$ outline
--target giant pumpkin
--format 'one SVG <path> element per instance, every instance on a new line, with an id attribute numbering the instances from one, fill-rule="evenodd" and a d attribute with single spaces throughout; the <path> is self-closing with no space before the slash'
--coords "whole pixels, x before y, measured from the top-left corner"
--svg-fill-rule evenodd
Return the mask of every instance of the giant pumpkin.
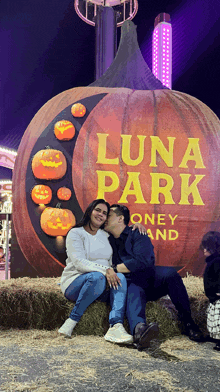
<path id="1" fill-rule="evenodd" d="M 34 215 L 25 200 L 26 190 L 23 184 L 31 183 L 29 169 L 32 151 L 42 147 L 46 136 L 50 138 L 53 133 L 53 124 L 61 119 L 72 121 L 76 129 L 76 133 L 72 141 L 65 142 L 65 155 L 72 158 L 72 169 L 69 157 L 67 161 L 67 172 L 65 179 L 69 184 L 61 180 L 56 185 L 56 189 L 67 185 L 72 191 L 72 197 L 65 207 L 72 211 L 78 220 L 89 203 L 97 197 L 104 197 L 108 202 L 125 204 L 130 208 L 132 222 L 139 221 L 146 226 L 155 248 L 156 262 L 160 265 L 172 265 L 183 272 L 189 271 L 198 274 L 202 272 L 203 266 L 198 257 L 201 238 L 206 231 L 219 228 L 219 202 L 218 187 L 220 140 L 220 121 L 208 107 L 197 99 L 186 94 L 165 89 L 149 76 L 150 87 L 141 89 L 143 80 L 135 86 L 131 83 L 128 88 L 117 87 L 113 88 L 96 86 L 77 88 L 61 93 L 46 104 L 33 119 L 25 134 L 19 147 L 13 179 L 14 205 L 13 220 L 19 244 L 26 258 L 38 271 L 44 271 L 45 276 L 58 275 L 63 268 L 51 245 L 38 235 Z M 86 108 L 86 115 L 82 118 L 74 120 L 71 110 L 74 103 L 79 103 Z M 33 258 L 33 245 L 40 257 Z M 132 62 L 138 51 L 134 50 L 135 56 L 131 58 L 131 70 L 135 69 Z M 106 84 L 104 75 L 100 83 Z M 120 51 L 115 60 L 120 59 Z M 27 237 L 22 236 L 25 229 Z M 137 67 L 137 75 L 141 70 Z M 25 170 L 18 170 L 22 166 Z M 120 72 L 124 75 L 122 68 Z"/>

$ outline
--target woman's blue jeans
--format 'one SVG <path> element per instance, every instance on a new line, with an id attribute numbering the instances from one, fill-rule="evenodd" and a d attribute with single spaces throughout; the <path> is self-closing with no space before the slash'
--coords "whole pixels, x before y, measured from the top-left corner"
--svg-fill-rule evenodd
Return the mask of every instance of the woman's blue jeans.
<path id="1" fill-rule="evenodd" d="M 65 297 L 72 302 L 76 302 L 74 307 L 70 314 L 70 318 L 78 322 L 89 305 L 97 299 L 103 302 L 110 301 L 111 309 L 109 316 L 109 322 L 112 326 L 117 323 L 123 323 L 126 303 L 127 288 L 127 284 L 126 279 L 123 274 L 117 272 L 117 274 L 121 281 L 122 287 L 120 285 L 117 290 L 110 288 L 109 290 L 105 290 L 106 286 L 106 278 L 102 273 L 98 272 L 89 272 L 81 275 L 74 280 L 68 287 L 65 292 Z"/>

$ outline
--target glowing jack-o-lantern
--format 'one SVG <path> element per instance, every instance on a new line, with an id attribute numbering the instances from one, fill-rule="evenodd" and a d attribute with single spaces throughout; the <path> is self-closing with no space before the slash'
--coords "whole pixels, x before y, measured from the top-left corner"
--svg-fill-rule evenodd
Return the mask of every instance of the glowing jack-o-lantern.
<path id="1" fill-rule="evenodd" d="M 52 198 L 52 191 L 50 187 L 45 185 L 38 185 L 34 186 L 31 192 L 31 197 L 35 204 L 49 204 Z"/>
<path id="2" fill-rule="evenodd" d="M 75 103 L 77 104 L 72 105 L 71 110 L 72 115 L 75 117 L 83 117 L 85 115 L 86 111 L 86 109 L 84 105 L 80 103 Z"/>
<path id="3" fill-rule="evenodd" d="M 65 174 L 67 169 L 67 164 L 66 159 L 64 155 L 61 151 L 53 149 L 44 149 L 46 150 L 41 150 L 36 153 L 33 158 L 32 163 L 32 170 L 35 177 L 39 179 L 43 179 L 47 180 L 58 179 L 62 178 Z"/>
<path id="4" fill-rule="evenodd" d="M 54 132 L 57 139 L 65 141 L 71 140 L 74 137 L 75 133 L 75 128 L 73 124 L 69 121 L 65 120 L 61 120 L 56 123 L 54 127 Z"/>
<path id="5" fill-rule="evenodd" d="M 42 230 L 47 234 L 51 236 L 66 236 L 66 235 L 70 229 L 74 226 L 76 222 L 75 217 L 71 211 L 67 209 L 65 209 L 48 207 L 41 213 L 40 223 Z"/>
<path id="6" fill-rule="evenodd" d="M 71 198 L 72 193 L 70 189 L 65 187 L 62 187 L 58 189 L 57 194 L 58 199 L 61 200 L 67 201 L 68 200 Z"/>

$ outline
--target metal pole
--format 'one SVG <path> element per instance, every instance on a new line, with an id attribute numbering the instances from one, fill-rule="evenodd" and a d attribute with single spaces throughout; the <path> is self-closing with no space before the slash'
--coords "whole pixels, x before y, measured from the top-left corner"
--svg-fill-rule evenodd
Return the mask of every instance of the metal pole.
<path id="1" fill-rule="evenodd" d="M 96 45 L 96 80 L 100 78 L 106 71 L 113 61 L 116 53 L 117 42 L 116 38 L 117 34 L 117 30 L 116 15 L 112 7 L 105 7 L 99 6 L 97 12 L 95 19 Z"/>

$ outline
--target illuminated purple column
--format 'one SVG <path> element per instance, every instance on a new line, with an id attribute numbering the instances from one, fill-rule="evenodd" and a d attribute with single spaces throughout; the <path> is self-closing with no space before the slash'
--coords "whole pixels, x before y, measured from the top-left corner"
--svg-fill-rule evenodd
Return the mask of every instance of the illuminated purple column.
<path id="1" fill-rule="evenodd" d="M 170 21 L 170 15 L 165 13 L 161 13 L 156 17 L 154 25 L 153 39 L 152 62 L 152 71 L 156 78 L 160 80 L 163 84 L 165 86 L 171 89 L 172 87 L 172 27 Z"/>

